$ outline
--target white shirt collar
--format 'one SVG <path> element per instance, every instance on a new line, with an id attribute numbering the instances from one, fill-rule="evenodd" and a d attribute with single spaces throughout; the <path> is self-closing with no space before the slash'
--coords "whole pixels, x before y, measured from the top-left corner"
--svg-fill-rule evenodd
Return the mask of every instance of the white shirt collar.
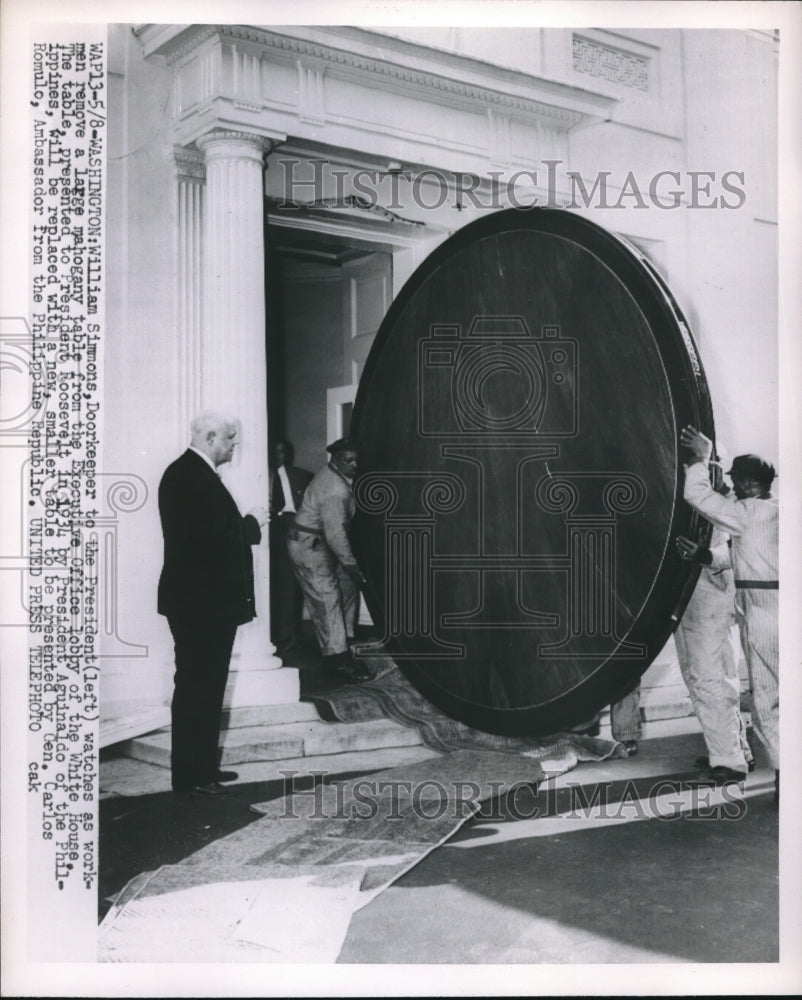
<path id="1" fill-rule="evenodd" d="M 190 445 L 188 449 L 192 451 L 203 459 L 215 473 L 216 475 L 220 475 L 216 467 L 211 459 L 205 453 L 194 447 Z"/>
<path id="2" fill-rule="evenodd" d="M 282 486 L 285 499 L 285 504 L 281 512 L 296 512 L 290 484 L 287 471 L 284 465 L 280 465 L 277 470 Z"/>

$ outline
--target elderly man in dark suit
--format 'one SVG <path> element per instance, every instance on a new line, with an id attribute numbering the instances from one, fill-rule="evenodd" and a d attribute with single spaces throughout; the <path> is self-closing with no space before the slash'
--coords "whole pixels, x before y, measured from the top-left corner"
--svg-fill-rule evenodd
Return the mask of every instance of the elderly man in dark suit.
<path id="1" fill-rule="evenodd" d="M 314 476 L 307 470 L 294 466 L 294 449 L 291 442 L 283 440 L 277 442 L 273 450 L 273 466 L 275 470 L 270 494 L 271 637 L 279 655 L 284 656 L 296 646 L 301 631 L 303 598 L 287 550 L 287 535 L 294 522 L 305 491 Z"/>
<path id="2" fill-rule="evenodd" d="M 222 705 L 236 628 L 255 618 L 252 545 L 259 543 L 268 512 L 257 507 L 244 517 L 219 477 L 217 467 L 231 460 L 237 443 L 237 425 L 233 419 L 214 413 L 204 413 L 191 422 L 191 447 L 167 468 L 159 485 L 159 508 L 164 539 L 164 563 L 158 587 L 158 612 L 166 616 L 175 644 L 175 686 L 172 704 L 172 787 L 177 793 L 218 794 L 226 791 L 219 782 L 236 779 L 236 773 L 219 771 L 218 743 Z"/>

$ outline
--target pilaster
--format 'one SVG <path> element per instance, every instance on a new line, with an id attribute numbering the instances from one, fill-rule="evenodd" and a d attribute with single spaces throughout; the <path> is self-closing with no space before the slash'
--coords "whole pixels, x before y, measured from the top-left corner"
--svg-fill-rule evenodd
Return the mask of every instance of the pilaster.
<path id="1" fill-rule="evenodd" d="M 177 183 L 177 245 L 178 285 L 176 291 L 177 328 L 180 357 L 182 361 L 179 384 L 179 409 L 181 434 L 186 435 L 191 419 L 201 408 L 203 220 L 206 169 L 203 154 L 197 150 L 177 146 L 174 151 Z"/>

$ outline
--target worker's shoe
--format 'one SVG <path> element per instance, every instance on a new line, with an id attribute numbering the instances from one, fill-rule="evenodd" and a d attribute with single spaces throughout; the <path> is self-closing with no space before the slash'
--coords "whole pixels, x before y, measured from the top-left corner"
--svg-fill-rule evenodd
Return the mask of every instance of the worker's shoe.
<path id="1" fill-rule="evenodd" d="M 704 770 L 710 770 L 710 762 L 708 756 L 700 756 L 695 759 L 695 765 Z M 747 761 L 748 772 L 752 772 L 755 768 L 755 763 L 753 757 Z"/>
<path id="2" fill-rule="evenodd" d="M 341 667 L 341 672 L 346 680 L 350 683 L 362 683 L 370 680 L 374 677 L 372 671 L 365 665 L 356 661 L 352 661 Z"/>
<path id="3" fill-rule="evenodd" d="M 638 740 L 631 739 L 627 740 L 620 741 L 625 749 L 627 756 L 634 756 L 638 751 Z"/>
<path id="4" fill-rule="evenodd" d="M 372 679 L 373 673 L 363 664 L 353 660 L 349 650 L 344 652 L 323 657 L 327 671 L 332 678 L 344 683 L 362 683 Z"/>
<path id="5" fill-rule="evenodd" d="M 745 781 L 748 773 L 722 766 L 715 766 L 701 771 L 695 782 L 707 785 L 721 786 L 732 783 L 741 783 Z"/>

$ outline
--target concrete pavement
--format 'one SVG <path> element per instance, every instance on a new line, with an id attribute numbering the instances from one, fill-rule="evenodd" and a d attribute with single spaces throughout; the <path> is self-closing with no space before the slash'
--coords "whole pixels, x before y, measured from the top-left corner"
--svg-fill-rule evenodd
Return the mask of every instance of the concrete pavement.
<path id="1" fill-rule="evenodd" d="M 491 963 L 774 962 L 778 953 L 778 812 L 773 793 L 773 774 L 757 747 L 758 768 L 748 777 L 742 793 L 695 787 L 693 758 L 705 750 L 700 732 L 682 732 L 642 741 L 637 756 L 581 766 L 513 799 L 487 806 L 452 838 L 353 916 L 339 961 L 343 963 Z M 285 794 L 283 771 L 294 771 L 296 787 L 349 774 L 363 774 L 436 755 L 421 746 L 243 765 L 230 794 L 216 798 L 176 798 L 169 790 L 169 770 L 104 751 L 101 767 L 101 917 L 112 898 L 134 874 L 185 858 L 205 844 L 255 820 L 250 804 Z"/>

